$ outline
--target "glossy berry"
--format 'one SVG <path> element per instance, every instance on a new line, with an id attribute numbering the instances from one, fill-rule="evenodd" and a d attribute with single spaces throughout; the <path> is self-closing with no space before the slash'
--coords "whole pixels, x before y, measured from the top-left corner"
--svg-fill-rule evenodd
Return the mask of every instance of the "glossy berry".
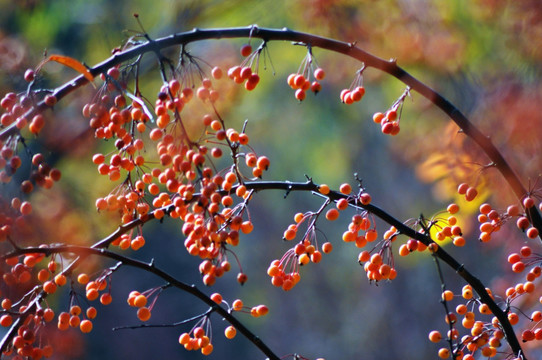
<path id="1" fill-rule="evenodd" d="M 243 57 L 245 57 L 249 56 L 252 52 L 252 46 L 249 44 L 245 44 L 241 47 L 240 52 Z"/>

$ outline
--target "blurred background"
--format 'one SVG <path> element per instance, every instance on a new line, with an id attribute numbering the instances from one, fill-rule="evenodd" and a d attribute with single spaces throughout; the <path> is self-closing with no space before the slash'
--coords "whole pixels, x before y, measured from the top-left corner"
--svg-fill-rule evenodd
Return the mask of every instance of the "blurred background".
<path id="1" fill-rule="evenodd" d="M 137 12 L 146 31 L 153 39 L 189 29 L 238 26 L 285 27 L 351 42 L 380 57 L 397 59 L 398 64 L 449 99 L 493 140 L 531 190 L 537 188 L 541 165 L 541 122 L 542 6 L 539 1 L 473 0 L 441 1 L 419 0 L 302 0 L 298 1 L 124 0 L 0 0 L 0 93 L 24 90 L 23 73 L 44 59 L 44 53 L 68 55 L 92 66 L 110 56 L 111 50 L 142 30 L 132 15 Z M 305 181 L 305 175 L 336 188 L 344 181 L 353 182 L 357 172 L 376 204 L 402 220 L 432 215 L 444 209 L 450 201 L 457 201 L 465 208 L 466 248 L 448 250 L 485 282 L 500 290 L 512 277 L 504 258 L 509 251 L 517 251 L 524 240 L 511 225 L 500 236 L 484 246 L 477 241 L 476 222 L 469 219 L 483 200 L 502 210 L 514 200 L 499 173 L 481 168 L 487 161 L 447 118 L 414 92 L 405 102 L 399 137 L 384 136 L 372 121 L 372 113 L 387 110 L 405 89 L 401 83 L 370 68 L 364 72 L 365 99 L 349 107 L 339 101 L 340 90 L 349 87 L 361 65 L 347 58 L 314 49 L 314 57 L 327 73 L 322 92 L 299 103 L 286 83 L 287 75 L 297 70 L 306 53 L 305 48 L 284 43 L 270 43 L 270 60 L 260 63 L 261 84 L 251 93 L 235 89 L 217 106 L 229 125 L 240 129 L 246 118 L 252 145 L 271 159 L 271 167 L 264 179 Z M 394 259 L 400 275 L 393 282 L 370 285 L 357 261 L 358 249 L 340 239 L 351 217 L 342 215 L 338 222 L 320 224 L 319 240 L 329 239 L 336 249 L 319 263 L 301 269 L 301 282 L 289 293 L 272 287 L 265 269 L 291 246 L 280 239 L 295 213 L 318 209 L 321 201 L 308 194 L 259 193 L 249 208 L 256 231 L 242 238 L 235 252 L 250 280 L 241 288 L 235 280 L 236 268 L 205 292 L 220 292 L 229 302 L 240 296 L 249 305 L 268 304 L 270 315 L 257 319 L 240 317 L 279 356 L 297 353 L 308 358 L 343 359 L 435 359 L 438 346 L 427 341 L 427 333 L 434 328 L 446 332 L 438 277 L 432 259 L 425 254 Z M 90 158 L 94 152 L 110 152 L 111 144 L 96 141 L 79 109 L 93 97 L 90 86 L 65 98 L 41 136 L 31 144 L 33 151 L 43 151 L 64 174 L 59 187 L 33 195 L 33 204 L 44 215 L 40 241 L 91 244 L 116 229 L 117 219 L 95 212 L 94 200 L 109 193 L 114 185 L 98 176 Z M 178 336 L 192 326 L 112 331 L 112 327 L 138 324 L 134 309 L 124 304 L 129 292 L 162 285 L 154 276 L 123 268 L 112 278 L 113 305 L 100 308 L 92 334 L 82 337 L 77 330 L 68 333 L 73 343 L 58 339 L 56 359 L 108 359 L 129 358 L 202 359 L 200 352 L 187 352 L 177 342 Z M 143 229 L 148 245 L 133 256 L 156 264 L 182 280 L 203 287 L 197 268 L 199 262 L 185 252 L 179 222 L 166 219 L 163 223 L 151 223 Z M 167 289 L 158 299 L 151 322 L 156 324 L 180 321 L 207 310 L 190 295 Z M 266 358 L 242 336 L 227 341 L 222 334 L 227 324 L 214 315 L 212 321 L 214 350 L 209 359 L 261 359 Z M 189 47 L 190 53 L 225 69 L 241 62 L 238 49 L 245 40 L 206 41 Z M 47 64 L 42 87 L 55 87 L 77 75 L 69 68 Z M 466 204 L 454 194 L 457 183 L 465 181 L 478 186 L 481 194 L 477 202 Z M 142 90 L 152 100 L 162 83 L 158 73 L 150 67 Z M 447 286 L 458 291 L 463 284 L 452 272 L 444 271 Z M 67 306 L 67 295 L 49 299 L 57 307 Z M 14 188 L 2 187 L 2 192 L 14 192 Z M 492 189 L 499 189 L 498 196 L 491 196 Z M 531 358 L 541 357 L 534 349 Z"/>

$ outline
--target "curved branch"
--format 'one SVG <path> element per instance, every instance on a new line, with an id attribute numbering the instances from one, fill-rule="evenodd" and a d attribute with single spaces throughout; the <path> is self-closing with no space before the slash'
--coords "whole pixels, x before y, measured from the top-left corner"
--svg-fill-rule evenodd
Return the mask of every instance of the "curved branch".
<path id="1" fill-rule="evenodd" d="M 195 29 L 191 31 L 173 34 L 156 40 L 151 40 L 115 54 L 104 61 L 89 69 L 90 74 L 95 77 L 106 72 L 110 68 L 142 54 L 152 52 L 159 54 L 161 49 L 177 45 L 185 45 L 192 42 L 214 39 L 248 37 L 259 38 L 265 41 L 291 41 L 305 44 L 343 54 L 363 62 L 366 67 L 373 67 L 389 74 L 402 82 L 437 106 L 455 122 L 467 136 L 471 137 L 475 143 L 479 145 L 508 183 L 520 201 L 528 195 L 528 191 L 521 182 L 516 174 L 488 137 L 483 135 L 461 112 L 458 108 L 441 95 L 414 77 L 397 65 L 395 60 L 386 61 L 363 50 L 353 44 L 288 29 L 276 29 L 260 28 L 256 26 L 247 27 L 212 29 Z M 80 75 L 69 82 L 55 89 L 52 93 L 58 100 L 89 82 L 84 75 Z M 538 229 L 540 238 L 542 241 L 542 218 L 536 206 L 526 210 L 533 225 Z M 18 131 L 15 123 L 0 132 L 0 140 L 4 140 L 10 135 Z M 29 118 L 34 112 L 46 110 L 48 106 L 43 101 L 26 114 Z"/>

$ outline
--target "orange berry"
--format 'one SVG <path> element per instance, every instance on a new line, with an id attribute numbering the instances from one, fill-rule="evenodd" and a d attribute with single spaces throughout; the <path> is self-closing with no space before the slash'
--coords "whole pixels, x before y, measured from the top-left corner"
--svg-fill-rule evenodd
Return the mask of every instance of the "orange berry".
<path id="1" fill-rule="evenodd" d="M 325 76 L 325 71 L 323 69 L 319 68 L 318 67 L 315 71 L 314 69 L 314 77 L 318 80 L 323 80 Z"/>
<path id="2" fill-rule="evenodd" d="M 222 298 L 221 294 L 217 293 L 215 293 L 210 296 L 211 300 L 213 300 L 215 303 L 220 304 L 221 304 L 223 299 Z"/>
<path id="3" fill-rule="evenodd" d="M 10 327 L 13 322 L 12 316 L 8 314 L 7 314 L 0 316 L 0 325 L 4 327 Z"/>
<path id="4" fill-rule="evenodd" d="M 378 112 L 373 115 L 373 121 L 378 124 L 382 122 L 382 121 L 385 117 L 384 113 Z"/>
<path id="5" fill-rule="evenodd" d="M 366 193 L 362 193 L 360 196 L 360 200 L 362 204 L 362 205 L 366 205 L 370 204 L 370 203 L 372 199 L 370 194 Z"/>
<path id="6" fill-rule="evenodd" d="M 186 333 L 182 333 L 179 337 L 179 342 L 182 346 L 183 345 L 187 344 L 190 340 L 190 338 L 191 338 L 189 334 L 185 332 Z"/>
<path id="7" fill-rule="evenodd" d="M 325 195 L 329 194 L 330 190 L 329 186 L 325 184 L 323 184 L 319 186 L 318 189 L 321 194 Z"/>
<path id="8" fill-rule="evenodd" d="M 138 319 L 142 321 L 147 321 L 150 319 L 151 315 L 151 314 L 150 310 L 146 307 L 142 307 L 138 309 L 137 314 Z"/>
<path id="9" fill-rule="evenodd" d="M 440 332 L 435 330 L 429 333 L 429 337 L 428 335 L 430 341 L 435 343 L 439 342 L 442 338 L 442 336 Z"/>
<path id="10" fill-rule="evenodd" d="M 520 215 L 519 214 L 519 207 L 516 205 L 509 205 L 507 209 L 507 214 L 512 217 Z"/>
<path id="11" fill-rule="evenodd" d="M 197 327 L 193 330 L 193 334 L 195 338 L 202 338 L 205 334 L 205 330 L 201 327 Z"/>
<path id="12" fill-rule="evenodd" d="M 469 189 L 469 185 L 465 183 L 463 183 L 459 185 L 457 190 L 458 194 L 463 195 L 465 195 L 468 189 Z"/>
<path id="13" fill-rule="evenodd" d="M 135 307 L 141 307 L 139 308 L 146 306 L 147 302 L 147 297 L 144 295 L 140 294 L 136 296 L 135 295 L 134 301 L 134 303 L 133 301 Z"/>
<path id="14" fill-rule="evenodd" d="M 485 214 L 485 215 L 489 214 L 489 213 L 492 209 L 492 208 L 490 204 L 485 203 L 481 205 L 479 209 L 481 214 Z"/>
<path id="15" fill-rule="evenodd" d="M 333 249 L 333 245 L 329 242 L 326 242 L 322 244 L 322 252 L 326 254 L 330 253 L 332 250 Z"/>
<path id="16" fill-rule="evenodd" d="M 529 196 L 528 196 L 523 199 L 523 207 L 524 205 L 525 209 L 528 209 L 534 206 L 535 204 L 535 203 L 534 199 Z"/>
<path id="17" fill-rule="evenodd" d="M 519 317 L 516 313 L 510 312 L 508 315 L 508 320 L 510 321 L 511 325 L 516 325 L 519 321 Z"/>
<path id="18" fill-rule="evenodd" d="M 257 168 L 263 170 L 268 170 L 270 164 L 270 160 L 265 156 L 260 156 L 257 161 Z"/>
<path id="19" fill-rule="evenodd" d="M 225 334 L 226 338 L 231 339 L 233 339 L 236 335 L 236 331 L 235 327 L 231 326 L 228 326 L 225 330 Z"/>
<path id="20" fill-rule="evenodd" d="M 223 74 L 223 72 L 221 68 L 217 66 L 212 69 L 211 73 L 214 79 L 218 79 L 222 78 Z"/>
<path id="21" fill-rule="evenodd" d="M 310 256 L 311 261 L 314 263 L 319 263 L 321 261 L 322 257 L 322 253 L 317 250 L 315 250 Z"/>
<path id="22" fill-rule="evenodd" d="M 462 290 L 462 297 L 467 300 L 472 299 L 473 295 L 473 292 L 471 288 L 467 286 L 464 286 Z"/>
<path id="23" fill-rule="evenodd" d="M 249 56 L 252 52 L 252 46 L 249 44 L 245 44 L 241 47 L 240 52 L 243 57 L 245 57 Z"/>
<path id="24" fill-rule="evenodd" d="M 338 219 L 339 215 L 339 211 L 336 209 L 332 208 L 327 211 L 325 215 L 326 219 L 330 221 L 334 221 L 334 220 Z"/>
<path id="25" fill-rule="evenodd" d="M 56 291 L 57 285 L 52 281 L 46 281 L 43 285 L 43 289 L 46 293 L 51 294 L 52 294 Z"/>
<path id="26" fill-rule="evenodd" d="M 313 81 L 311 84 L 310 88 L 312 92 L 316 94 L 321 91 L 322 87 L 320 83 L 317 81 Z"/>
<path id="27" fill-rule="evenodd" d="M 77 316 L 81 314 L 81 307 L 77 305 L 74 305 L 70 307 L 70 314 L 74 316 Z"/>
<path id="28" fill-rule="evenodd" d="M 351 231 L 348 231 L 344 232 L 342 237 L 343 241 L 347 242 L 351 242 L 356 240 L 357 237 L 355 233 Z"/>
<path id="29" fill-rule="evenodd" d="M 438 352 L 438 356 L 443 359 L 446 359 L 450 357 L 450 350 L 447 348 L 440 348 Z"/>
<path id="30" fill-rule="evenodd" d="M 449 290 L 447 290 L 442 293 L 442 299 L 446 301 L 452 301 L 454 296 L 453 292 Z"/>
<path id="31" fill-rule="evenodd" d="M 304 253 L 299 256 L 298 261 L 301 266 L 308 264 L 310 261 L 310 260 L 309 256 L 305 253 Z"/>
<path id="32" fill-rule="evenodd" d="M 302 89 L 297 89 L 295 93 L 295 98 L 300 101 L 303 101 L 306 97 L 306 92 Z"/>
<path id="33" fill-rule="evenodd" d="M 91 306 L 92 307 L 88 307 L 86 311 L 86 315 L 88 319 L 94 319 L 96 317 L 97 313 L 97 309 Z"/>
<path id="34" fill-rule="evenodd" d="M 86 285 L 89 281 L 89 276 L 87 274 L 83 273 L 82 273 L 80 274 L 79 274 L 77 279 L 78 283 L 83 284 L 81 285 Z"/>
<path id="35" fill-rule="evenodd" d="M 527 281 L 523 286 L 524 290 L 526 293 L 530 293 L 534 292 L 535 288 L 535 284 L 533 282 L 529 281 Z"/>
<path id="36" fill-rule="evenodd" d="M 527 237 L 531 239 L 536 239 L 534 238 L 538 237 L 539 233 L 538 229 L 534 227 L 530 227 L 532 228 L 527 229 L 526 233 Z"/>
<path id="37" fill-rule="evenodd" d="M 213 349 L 213 345 L 209 343 L 208 345 L 202 346 L 201 351 L 203 355 L 210 355 L 212 353 Z"/>
<path id="38" fill-rule="evenodd" d="M 48 280 L 50 276 L 50 271 L 49 273 L 48 269 L 41 269 L 38 273 L 37 277 L 40 282 L 44 282 Z"/>
<path id="39" fill-rule="evenodd" d="M 86 319 L 82 321 L 81 321 L 79 326 L 81 331 L 84 333 L 88 333 L 92 331 L 93 325 L 91 321 Z"/>
<path id="40" fill-rule="evenodd" d="M 365 237 L 368 242 L 372 242 L 376 240 L 378 236 L 378 234 L 376 230 L 374 229 L 370 229 L 366 231 Z"/>
<path id="41" fill-rule="evenodd" d="M 305 216 L 304 214 L 300 212 L 301 213 L 296 213 L 294 217 L 294 221 L 297 223 L 299 223 L 303 220 Z"/>
<path id="42" fill-rule="evenodd" d="M 338 200 L 336 204 L 337 209 L 342 210 L 344 210 L 348 208 L 348 203 L 347 199 L 343 198 L 339 200 Z"/>
<path id="43" fill-rule="evenodd" d="M 458 247 L 462 247 L 465 246 L 466 242 L 465 238 L 460 236 L 458 236 L 453 239 L 453 244 Z"/>
<path id="44" fill-rule="evenodd" d="M 466 192 L 465 194 L 465 198 L 467 201 L 471 201 L 475 199 L 478 194 L 478 191 L 473 187 L 469 187 Z"/>
<path id="45" fill-rule="evenodd" d="M 61 286 L 65 285 L 67 281 L 66 276 L 62 274 L 59 274 L 55 276 L 54 280 L 56 284 L 56 285 Z"/>
<path id="46" fill-rule="evenodd" d="M 110 293 L 105 293 L 100 296 L 100 300 L 101 304 L 105 305 L 109 305 L 112 301 L 112 297 Z"/>
<path id="47" fill-rule="evenodd" d="M 237 299 L 232 304 L 232 309 L 235 311 L 239 311 L 243 309 L 244 305 L 242 301 L 243 300 Z"/>
<path id="48" fill-rule="evenodd" d="M 296 231 L 295 229 L 291 229 L 289 228 L 284 232 L 283 237 L 284 239 L 290 241 L 294 239 L 296 235 Z"/>
<path id="49" fill-rule="evenodd" d="M 239 273 L 237 277 L 237 281 L 242 285 L 246 282 L 248 278 L 246 274 L 244 273 Z"/>
<path id="50" fill-rule="evenodd" d="M 69 326 L 75 328 L 75 327 L 79 327 L 81 320 L 79 316 L 72 315 L 69 320 Z"/>
<path id="51" fill-rule="evenodd" d="M 522 272 L 525 268 L 525 264 L 521 261 L 517 261 L 519 262 L 515 262 L 512 266 L 512 271 L 518 273 Z"/>
<path id="52" fill-rule="evenodd" d="M 465 304 L 461 304 L 456 307 L 456 312 L 460 315 L 465 315 L 467 313 L 468 309 L 466 305 Z"/>
<path id="53" fill-rule="evenodd" d="M 344 183 L 339 187 L 339 191 L 344 194 L 347 195 L 351 193 L 352 189 L 352 188 L 349 183 Z"/>
<path id="54" fill-rule="evenodd" d="M 382 256 L 378 253 L 376 253 L 371 256 L 370 261 L 373 264 L 378 265 L 382 264 Z"/>
<path id="55" fill-rule="evenodd" d="M 399 255 L 402 256 L 407 256 L 411 251 L 409 249 L 407 244 L 402 244 L 399 248 Z"/>
<path id="56" fill-rule="evenodd" d="M 447 211 L 451 214 L 454 214 L 458 212 L 459 210 L 459 206 L 457 204 L 453 203 L 451 204 L 447 207 Z"/>
<path id="57" fill-rule="evenodd" d="M 43 319 L 47 322 L 49 322 L 53 320 L 54 318 L 54 311 L 50 308 L 48 308 L 44 310 Z"/>
<path id="58" fill-rule="evenodd" d="M 478 311 L 482 314 L 488 315 L 492 313 L 487 304 L 484 303 L 480 305 Z"/>
<path id="59" fill-rule="evenodd" d="M 259 316 L 264 316 L 268 314 L 269 310 L 267 306 L 265 305 L 258 305 L 256 308 L 256 312 L 257 312 Z"/>
<path id="60" fill-rule="evenodd" d="M 521 256 L 526 257 L 530 256 L 532 252 L 531 248 L 528 246 L 523 246 L 520 250 L 520 252 Z"/>

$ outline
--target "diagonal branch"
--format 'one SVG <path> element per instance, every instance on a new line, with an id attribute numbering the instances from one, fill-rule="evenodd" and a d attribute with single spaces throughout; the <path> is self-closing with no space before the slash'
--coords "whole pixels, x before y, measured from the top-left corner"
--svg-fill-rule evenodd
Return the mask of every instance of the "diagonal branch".
<path id="1" fill-rule="evenodd" d="M 217 304 L 208 296 L 200 290 L 194 285 L 189 285 L 179 280 L 173 276 L 157 267 L 152 263 L 147 263 L 104 249 L 99 249 L 90 247 L 71 245 L 63 245 L 59 246 L 53 246 L 46 248 L 37 247 L 18 249 L 6 254 L 1 257 L 3 259 L 23 254 L 36 253 L 40 253 L 48 255 L 55 253 L 69 253 L 78 255 L 80 259 L 90 255 L 103 257 L 118 261 L 123 265 L 133 267 L 151 273 L 168 282 L 171 286 L 175 287 L 192 295 L 211 307 L 211 309 L 225 319 L 266 355 L 269 359 L 276 360 L 280 359 L 260 338 L 253 333 L 228 310 Z"/>
<path id="2" fill-rule="evenodd" d="M 66 272 L 73 270 L 83 258 L 89 255 L 98 255 L 120 261 L 127 265 L 139 268 L 153 273 L 179 288 L 192 294 L 211 306 L 217 305 L 194 286 L 181 283 L 166 273 L 149 264 L 123 256 L 105 249 L 117 237 L 155 218 L 152 211 L 143 219 L 138 219 L 120 227 L 111 235 L 100 241 L 91 247 L 72 246 L 68 245 L 62 246 L 54 246 L 46 248 L 29 248 L 17 249 L 7 254 L 0 256 L 0 261 L 25 253 L 43 253 L 47 255 L 58 252 L 71 252 L 80 256 L 66 268 Z M 508 319 L 506 312 L 501 309 L 487 291 L 483 283 L 445 250 L 440 245 L 433 255 L 443 261 L 468 283 L 479 296 L 481 301 L 487 304 L 495 317 L 499 320 L 511 349 L 517 356 L 523 353 L 521 346 Z M 417 240 L 427 245 L 434 243 L 429 235 L 419 232 L 406 225 L 382 209 L 372 204 L 362 205 L 357 197 L 349 196 L 336 191 L 331 191 L 325 196 L 334 201 L 347 198 L 351 207 L 366 210 L 397 229 L 399 233 Z M 261 191 L 266 190 L 299 191 L 307 191 L 320 194 L 318 185 L 310 180 L 305 182 L 275 181 L 253 181 L 243 183 L 248 190 Z M 258 344 L 262 341 L 246 330 L 248 339 L 254 336 L 255 345 L 262 349 Z M 172 210 L 173 204 L 161 209 L 167 212 Z M 194 194 L 192 201 L 197 201 L 199 194 Z M 33 303 L 41 301 L 41 297 L 37 296 Z M 3 349 L 7 334 L 1 344 Z M 235 327 L 239 326 L 226 317 Z M 239 184 L 230 189 L 234 192 Z M 221 315 L 225 316 L 221 311 L 216 310 Z"/>

